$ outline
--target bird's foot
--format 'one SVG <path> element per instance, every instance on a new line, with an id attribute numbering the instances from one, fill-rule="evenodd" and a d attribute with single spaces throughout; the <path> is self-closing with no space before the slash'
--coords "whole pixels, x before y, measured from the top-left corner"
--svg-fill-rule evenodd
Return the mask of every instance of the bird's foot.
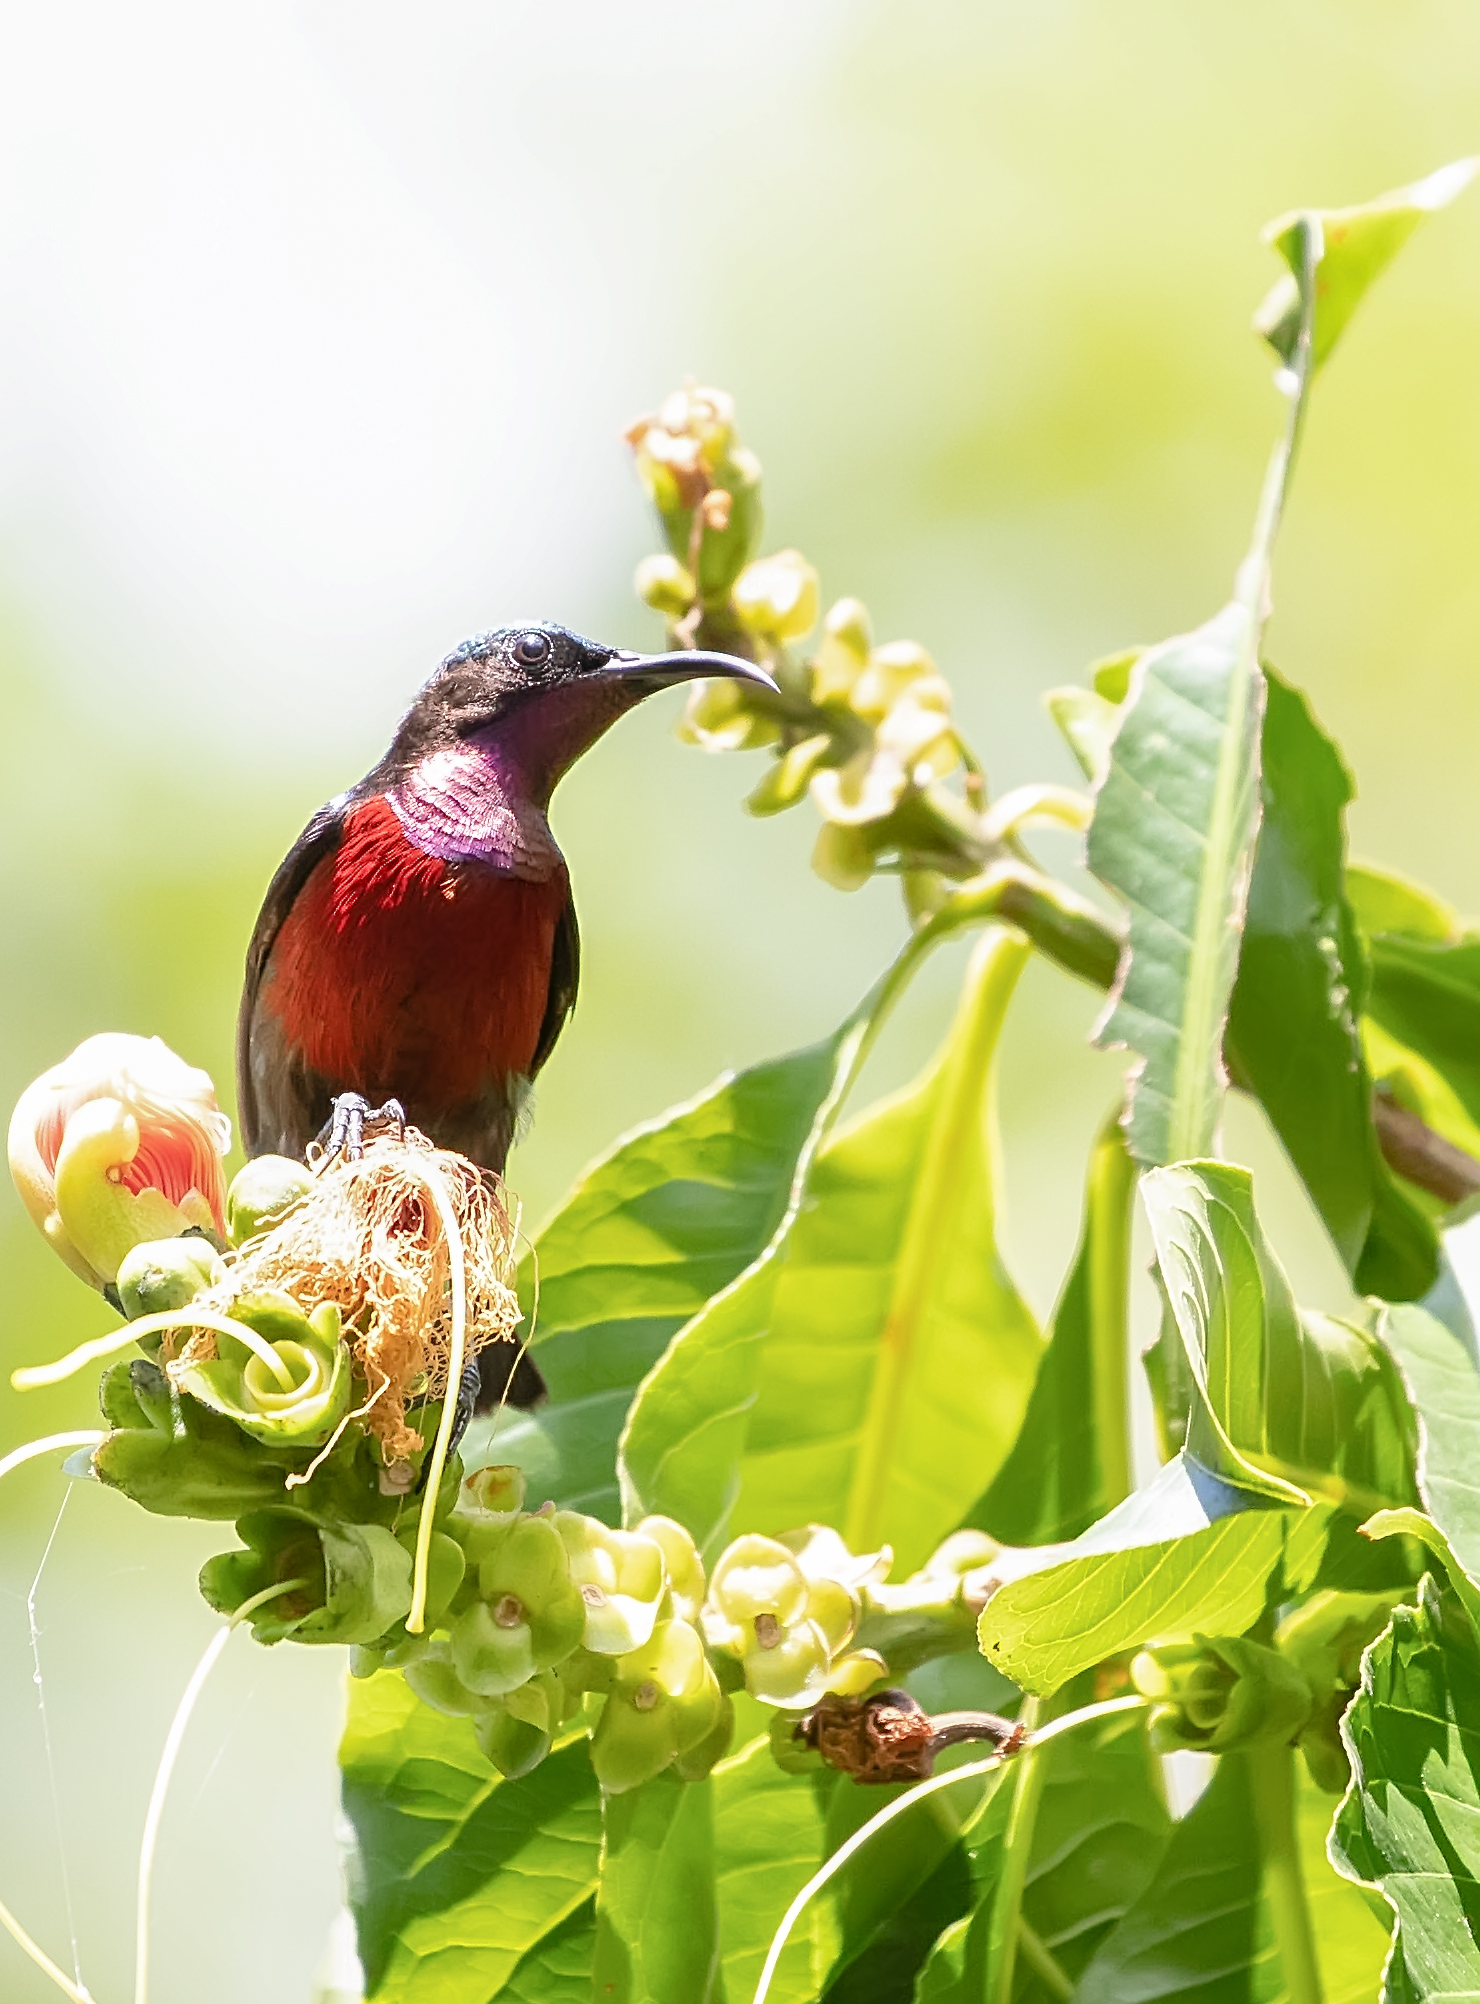
<path id="1" fill-rule="evenodd" d="M 342 1155 L 348 1160 L 358 1160 L 363 1154 L 366 1128 L 385 1126 L 396 1128 L 398 1139 L 404 1139 L 407 1125 L 406 1113 L 399 1100 L 389 1099 L 378 1107 L 372 1107 L 363 1095 L 351 1092 L 338 1095 L 332 1102 L 331 1117 L 317 1138 L 324 1151 L 323 1167 L 327 1167 Z"/>

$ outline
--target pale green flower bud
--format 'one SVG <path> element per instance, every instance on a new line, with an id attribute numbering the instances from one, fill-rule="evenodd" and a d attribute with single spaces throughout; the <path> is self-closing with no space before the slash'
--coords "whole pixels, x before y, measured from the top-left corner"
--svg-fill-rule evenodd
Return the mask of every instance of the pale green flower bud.
<path id="1" fill-rule="evenodd" d="M 248 1162 L 233 1180 L 226 1197 L 226 1233 L 237 1247 L 276 1226 L 303 1202 L 314 1188 L 314 1178 L 304 1163 L 279 1155 L 266 1155 Z"/>
<path id="2" fill-rule="evenodd" d="M 486 1697 L 501 1697 L 527 1681 L 535 1672 L 559 1665 L 581 1641 L 585 1618 L 583 1602 L 552 1517 L 524 1517 L 501 1533 L 496 1545 L 477 1562 L 479 1598 L 458 1615 L 451 1628 L 451 1658 L 464 1685 Z"/>
<path id="3" fill-rule="evenodd" d="M 770 766 L 760 782 L 747 799 L 745 805 L 750 814 L 761 817 L 782 811 L 798 802 L 806 792 L 813 773 L 832 748 L 833 739 L 825 733 L 808 738 L 787 750 Z"/>
<path id="4" fill-rule="evenodd" d="M 856 598 L 845 598 L 835 603 L 825 618 L 822 639 L 812 663 L 811 697 L 814 703 L 847 702 L 855 684 L 868 664 L 872 647 L 871 628 L 866 608 Z"/>
<path id="5" fill-rule="evenodd" d="M 685 566 L 676 557 L 665 553 L 645 557 L 638 565 L 634 581 L 637 595 L 649 606 L 671 620 L 681 619 L 690 609 L 698 592 L 695 581 Z"/>
<path id="6" fill-rule="evenodd" d="M 691 1622 L 697 1622 L 706 1592 L 705 1572 L 694 1540 L 682 1525 L 667 1516 L 655 1515 L 643 1518 L 635 1528 L 637 1534 L 651 1540 L 659 1546 L 663 1554 L 672 1614 L 676 1617 Z"/>
<path id="7" fill-rule="evenodd" d="M 947 710 L 949 706 L 949 690 L 929 654 L 917 642 L 901 641 L 889 643 L 875 650 L 866 670 L 853 685 L 849 699 L 850 705 L 858 715 L 875 724 L 882 720 L 912 685 L 927 682 L 932 688 L 932 700 L 939 701 L 938 690 L 944 690 Z"/>
<path id="8" fill-rule="evenodd" d="M 859 826 L 825 819 L 818 833 L 812 856 L 812 866 L 817 875 L 835 888 L 847 892 L 859 890 L 871 879 L 874 867 L 873 851 Z"/>
<path id="9" fill-rule="evenodd" d="M 1131 1678 L 1138 1691 L 1154 1701 L 1150 1719 L 1151 1744 L 1160 1752 L 1182 1749 L 1221 1752 L 1260 1738 L 1294 1739 L 1309 1719 L 1312 1691 L 1298 1669 L 1278 1652 L 1244 1638 L 1195 1638 L 1191 1642 L 1164 1645 L 1140 1652 L 1131 1663 Z"/>
<path id="10" fill-rule="evenodd" d="M 746 631 L 778 643 L 802 637 L 816 623 L 819 600 L 817 572 L 797 550 L 787 549 L 749 565 L 736 580 L 730 593 L 735 612 Z"/>
<path id="11" fill-rule="evenodd" d="M 748 692 L 753 685 L 717 678 L 695 682 L 676 732 L 682 741 L 712 752 L 755 749 L 776 742 L 781 732 L 777 721 L 754 706 Z"/>
<path id="12" fill-rule="evenodd" d="M 120 1264 L 115 1284 L 124 1314 L 130 1321 L 183 1307 L 212 1282 L 219 1267 L 219 1258 L 212 1244 L 200 1235 L 143 1243 L 132 1248 Z"/>
<path id="13" fill-rule="evenodd" d="M 585 1607 L 584 1648 L 600 1655 L 621 1655 L 644 1644 L 652 1634 L 667 1583 L 663 1547 L 650 1536 L 616 1531 L 578 1512 L 557 1512 L 551 1520 L 564 1542 L 572 1576 Z"/>
<path id="14" fill-rule="evenodd" d="M 658 1625 L 642 1648 L 616 1658 L 614 1680 L 591 1740 L 591 1761 L 601 1785 L 613 1794 L 638 1785 L 706 1743 L 724 1713 L 725 1701 L 697 1633 L 689 1623 L 674 1619 Z"/>

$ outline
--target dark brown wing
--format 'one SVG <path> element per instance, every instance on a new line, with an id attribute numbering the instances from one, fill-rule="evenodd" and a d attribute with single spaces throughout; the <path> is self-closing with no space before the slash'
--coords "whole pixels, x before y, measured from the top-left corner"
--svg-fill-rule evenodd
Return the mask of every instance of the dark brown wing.
<path id="1" fill-rule="evenodd" d="M 550 1055 L 575 1004 L 579 981 L 580 941 L 573 899 L 568 896 L 554 935 L 548 1000 L 529 1077 L 536 1076 Z"/>
<path id="2" fill-rule="evenodd" d="M 289 851 L 268 887 L 247 951 L 244 987 L 238 1021 L 236 1053 L 238 1108 L 243 1147 L 248 1156 L 279 1150 L 298 1155 L 313 1133 L 298 1134 L 296 1129 L 310 1118 L 305 1104 L 303 1122 L 296 1120 L 297 1102 L 310 1096 L 288 1076 L 290 1055 L 281 1047 L 281 1032 L 258 1008 L 261 984 L 278 932 L 311 873 L 336 848 L 342 838 L 348 799 L 343 797 L 319 810 Z"/>

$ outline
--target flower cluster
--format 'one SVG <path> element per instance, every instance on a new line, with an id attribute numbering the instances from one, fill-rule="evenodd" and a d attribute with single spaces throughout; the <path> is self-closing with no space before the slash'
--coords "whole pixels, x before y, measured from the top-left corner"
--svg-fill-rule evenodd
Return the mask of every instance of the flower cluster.
<path id="1" fill-rule="evenodd" d="M 774 761 L 746 804 L 759 816 L 783 811 L 809 794 L 824 820 L 813 861 L 820 875 L 841 889 L 856 889 L 880 866 L 897 866 L 912 880 L 972 874 L 983 865 L 987 838 L 975 824 L 982 806 L 978 768 L 953 725 L 950 688 L 925 649 L 910 641 L 874 646 L 866 610 L 856 598 L 833 604 L 809 653 L 804 644 L 817 626 L 821 600 L 817 572 L 796 549 L 754 557 L 760 524 L 758 463 L 735 439 L 733 405 L 723 392 L 689 387 L 631 430 L 638 468 L 656 508 L 670 549 L 638 566 L 638 595 L 667 618 L 675 645 L 728 645 L 767 663 L 782 694 L 734 681 L 695 683 L 679 735 L 709 751 L 770 748 Z M 943 791 L 939 783 L 958 769 L 967 775 L 967 798 Z M 911 895 L 929 899 L 931 887 L 916 880 Z"/>
<path id="2" fill-rule="evenodd" d="M 520 1470 L 485 1466 L 465 1478 L 447 1410 L 449 1367 L 430 1341 L 452 1282 L 434 1258 L 439 1217 L 462 1241 L 464 1276 L 486 1259 L 504 1212 L 473 1198 L 481 1171 L 406 1142 L 375 1141 L 362 1160 L 321 1170 L 273 1156 L 251 1162 L 223 1189 L 226 1129 L 207 1080 L 155 1041 L 98 1037 L 28 1092 L 10 1129 L 16 1179 L 52 1245 L 120 1308 L 124 1326 L 57 1365 L 17 1373 L 17 1384 L 46 1382 L 111 1349 L 99 1392 L 108 1432 L 80 1467 L 156 1513 L 233 1521 L 240 1543 L 202 1567 L 200 1589 L 213 1608 L 249 1619 L 258 1641 L 349 1646 L 355 1675 L 400 1674 L 428 1707 L 468 1720 L 488 1761 L 509 1777 L 529 1772 L 561 1736 L 584 1732 L 601 1785 L 619 1793 L 666 1771 L 698 1778 L 729 1750 L 736 1692 L 776 1709 L 778 1761 L 819 1761 L 805 1723 L 821 1702 L 849 1707 L 887 1685 L 896 1636 L 914 1636 L 924 1606 L 944 1648 L 969 1645 L 977 1612 L 961 1570 L 981 1555 L 947 1549 L 914 1582 L 888 1587 L 889 1551 L 854 1556 L 831 1529 L 736 1537 L 707 1572 L 688 1530 L 652 1514 L 622 1530 L 550 1502 L 528 1511 Z M 396 1352 L 401 1356 L 396 1427 L 379 1424 Z M 465 1326 L 481 1327 L 480 1296 L 464 1281 Z"/>

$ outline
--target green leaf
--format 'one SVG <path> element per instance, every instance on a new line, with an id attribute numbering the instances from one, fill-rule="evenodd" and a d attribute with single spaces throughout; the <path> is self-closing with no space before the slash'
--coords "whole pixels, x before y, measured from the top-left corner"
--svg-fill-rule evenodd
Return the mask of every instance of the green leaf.
<path id="1" fill-rule="evenodd" d="M 1264 686 L 1257 665 L 1259 622 L 1253 604 L 1240 597 L 1198 630 L 1147 651 L 1136 664 L 1088 837 L 1088 866 L 1129 907 L 1130 927 L 1115 991 L 1096 1035 L 1100 1045 L 1126 1044 L 1140 1055 L 1127 1130 L 1133 1155 L 1148 1165 L 1205 1155 L 1212 1142 L 1225 1083 L 1220 1052 L 1238 959 L 1240 920 L 1253 855 L 1258 813 L 1258 745 Z"/>
<path id="2" fill-rule="evenodd" d="M 1480 1123 L 1480 935 L 1468 932 L 1449 942 L 1424 941 L 1397 934 L 1377 934 L 1369 940 L 1372 976 L 1366 1012 L 1395 1042 L 1420 1056 L 1454 1091 L 1471 1122 Z"/>
<path id="3" fill-rule="evenodd" d="M 1343 892 L 1345 849 L 1344 811 L 1353 793 L 1352 780 L 1334 744 L 1316 724 L 1303 696 L 1266 668 L 1267 699 L 1262 734 L 1262 815 L 1225 1047 L 1234 1077 L 1258 1096 L 1307 1188 L 1359 1292 L 1409 1300 L 1427 1291 L 1436 1275 L 1437 1249 L 1431 1225 L 1395 1183 L 1383 1159 L 1372 1119 L 1371 1092 L 1357 1020 L 1368 980 L 1361 940 Z"/>
<path id="4" fill-rule="evenodd" d="M 711 1788 L 709 1781 L 685 1782 L 666 1772 L 637 1788 L 604 1798 L 604 1835 L 591 1994 L 612 2004 L 709 2004 L 719 1996 L 719 1951 Z"/>
<path id="5" fill-rule="evenodd" d="M 565 1506 L 616 1521 L 615 1447 L 634 1389 L 676 1331 L 762 1251 L 785 1209 L 796 1166 L 856 1033 L 851 1021 L 837 1035 L 805 1050 L 721 1080 L 698 1098 L 630 1134 L 589 1171 L 544 1230 L 521 1272 L 521 1297 L 528 1312 L 539 1276 L 534 1343 L 551 1398 L 537 1415 L 500 1415 L 491 1458 L 517 1462 L 527 1470 L 533 1487 Z"/>
<path id="6" fill-rule="evenodd" d="M 1367 1527 L 1369 1535 L 1386 1536 L 1402 1530 L 1425 1538 L 1451 1571 L 1461 1595 L 1480 1618 L 1480 1473 L 1475 1447 L 1480 1438 L 1480 1374 L 1470 1350 L 1448 1327 L 1416 1305 L 1387 1309 L 1379 1324 L 1380 1339 L 1396 1362 L 1417 1423 L 1416 1485 L 1435 1536 L 1417 1522 L 1386 1522 L 1379 1518 Z"/>
<path id="7" fill-rule="evenodd" d="M 1364 1655 L 1360 1689 L 1342 1724 L 1354 1777 L 1332 1830 L 1331 1854 L 1339 1869 L 1360 1882 L 1379 1886 L 1397 1915 L 1397 1935 L 1384 1995 L 1393 1999 L 1448 1999 L 1480 1995 L 1480 1722 L 1480 1645 L 1459 1604 L 1425 1578 L 1416 1608 L 1395 1608 L 1390 1627 Z"/>
<path id="8" fill-rule="evenodd" d="M 1301 1869 L 1324 1990 L 1324 2004 L 1371 2004 L 1379 1993 L 1381 1972 L 1390 1946 L 1386 1910 L 1378 1896 L 1337 1873 L 1329 1861 L 1327 1841 L 1337 1800 L 1311 1782 L 1302 1759 L 1296 1762 L 1296 1835 Z"/>
<path id="9" fill-rule="evenodd" d="M 1073 1268 L 1054 1314 L 1051 1331 L 1016 1442 L 987 1491 L 968 1512 L 964 1525 L 985 1530 L 1004 1543 L 1027 1546 L 1075 1538 L 1121 1499 L 1127 1491 L 1126 1298 L 1131 1213 L 1135 1182 L 1117 1122 L 1101 1136 L 1091 1157 L 1081 1237 Z"/>
<path id="10" fill-rule="evenodd" d="M 990 1074 L 1005 1007 L 1029 950 L 1019 936 L 993 928 L 978 951 L 955 1024 L 940 1059 L 916 1087 L 870 1111 L 820 1149 L 781 1230 L 761 1263 L 685 1329 L 641 1390 L 622 1447 L 629 1516 L 656 1510 L 681 1518 L 701 1542 L 713 1542 L 725 1520 L 739 1469 L 740 1514 L 748 1529 L 778 1531 L 813 1520 L 835 1524 L 856 1550 L 890 1540 L 907 1566 L 923 1559 L 960 1516 L 1012 1444 L 1042 1348 L 1028 1312 L 1002 1267 L 994 1242 Z"/>
<path id="11" fill-rule="evenodd" d="M 589 1902 L 576 1910 L 521 1959 L 510 1979 L 497 1994 L 500 2004 L 590 2004 L 595 1935 L 594 1903 Z"/>
<path id="12" fill-rule="evenodd" d="M 1065 738 L 1086 777 L 1095 786 L 1102 784 L 1109 770 L 1113 740 L 1120 721 L 1120 707 L 1097 691 L 1070 686 L 1049 690 L 1044 697 L 1046 707 Z"/>
<path id="13" fill-rule="evenodd" d="M 448 1718 L 419 1703 L 398 1674 L 384 1672 L 351 1685 L 349 1718 L 340 1750 L 344 1807 L 355 1837 L 348 1875 L 369 2004 L 487 2004 L 537 1951 L 551 1950 L 561 1928 L 588 1902 L 596 1887 L 601 1838 L 599 1797 L 584 1740 L 559 1748 L 523 1781 L 504 1781 L 477 1749 L 470 1720 Z"/>
<path id="14" fill-rule="evenodd" d="M 1032 1849 L 1020 1912 L 1038 1941 L 1068 1978 L 1077 1982 L 1105 1938 L 1145 1891 L 1172 1831 L 1157 1763 L 1149 1749 L 1142 1715 L 1111 1716 L 1091 1728 L 1061 1735 L 1034 1755 L 1045 1764 L 1043 1790 L 1032 1833 Z M 1019 1949 L 1014 1997 L 1018 2004 L 1049 2004 L 1055 1994 Z"/>
<path id="15" fill-rule="evenodd" d="M 1385 868 L 1353 862 L 1346 869 L 1346 893 L 1356 921 L 1366 933 L 1393 933 L 1432 943 L 1446 943 L 1456 938 L 1461 927 L 1455 910 L 1434 893 L 1400 873 Z"/>
<path id="16" fill-rule="evenodd" d="M 771 1942 L 790 1901 L 825 1860 L 827 1837 L 827 1803 L 839 1779 L 830 1771 L 800 1777 L 783 1773 L 772 1756 L 768 1737 L 752 1742 L 714 1769 L 715 1872 L 719 1903 L 720 1953 L 726 1995 L 731 2004 L 744 2004 L 753 1993 Z M 838 1952 L 839 1936 L 831 1903 L 823 1897 L 807 1907 L 783 1952 L 769 1992 L 774 2004 L 808 2004 Z"/>
<path id="17" fill-rule="evenodd" d="M 1155 1998 L 1158 2004 L 1249 2004 L 1262 1992 L 1255 1987 L 1257 1964 L 1272 1951 L 1260 1941 L 1260 1858 L 1247 1765 L 1237 1755 L 1224 1757 L 1207 1791 L 1173 1833 L 1149 1886 L 1102 1945 L 1075 1990 L 1076 2004 L 1123 2004 L 1130 1998 Z"/>
<path id="18" fill-rule="evenodd" d="M 988 1601 L 979 1622 L 979 1643 L 990 1664 L 1034 1694 L 1049 1696 L 1071 1677 L 1110 1656 L 1142 1643 L 1191 1632 L 1241 1634 L 1263 1610 L 1271 1583 L 1278 1579 L 1292 1530 L 1312 1519 L 1307 1534 L 1317 1536 L 1328 1513 L 1271 1509 L 1266 1498 L 1234 1489 L 1184 1455 L 1165 1465 L 1151 1481 L 1073 1543 L 1000 1554 L 993 1571 L 1004 1581 Z"/>
<path id="19" fill-rule="evenodd" d="M 1200 1394 L 1194 1405 L 1188 1445 L 1200 1460 L 1230 1481 L 1263 1490 L 1277 1499 L 1305 1503 L 1318 1494 L 1367 1516 L 1375 1508 L 1401 1506 L 1415 1497 L 1405 1401 L 1380 1345 L 1362 1331 L 1324 1316 L 1301 1316 L 1254 1211 L 1250 1172 L 1224 1162 L 1187 1163 L 1150 1172 L 1141 1183 L 1162 1285 Z"/>
<path id="20" fill-rule="evenodd" d="M 1318 226 L 1311 366 L 1319 367 L 1331 351 L 1365 293 L 1428 214 L 1449 204 L 1471 182 L 1477 162 L 1466 158 L 1436 171 L 1422 180 L 1355 207 L 1333 210 L 1302 210 L 1269 223 L 1263 235 L 1290 264 L 1290 275 L 1279 280 L 1256 313 L 1254 325 L 1287 366 L 1293 364 L 1302 318 L 1301 286 L 1304 274 L 1304 232 L 1312 222 Z"/>

